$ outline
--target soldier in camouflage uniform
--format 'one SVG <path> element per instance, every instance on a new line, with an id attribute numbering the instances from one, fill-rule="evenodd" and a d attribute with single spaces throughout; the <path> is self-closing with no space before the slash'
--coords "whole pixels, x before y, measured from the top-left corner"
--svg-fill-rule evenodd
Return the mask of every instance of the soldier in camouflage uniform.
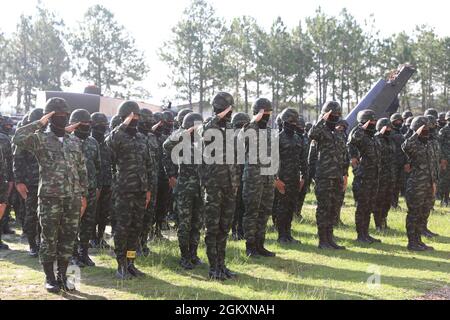
<path id="1" fill-rule="evenodd" d="M 440 183 L 441 205 L 448 207 L 449 203 L 450 176 L 450 165 L 449 167 L 450 159 L 450 111 L 445 114 L 446 125 L 441 128 L 439 132 L 439 139 L 441 146 L 440 178 L 439 185 Z"/>
<path id="2" fill-rule="evenodd" d="M 283 130 L 279 136 L 279 149 L 280 165 L 275 180 L 276 193 L 278 193 L 279 200 L 276 209 L 278 236 L 278 242 L 285 244 L 294 243 L 301 243 L 292 237 L 291 227 L 294 213 L 298 208 L 298 204 L 299 194 L 304 187 L 307 179 L 307 163 L 308 147 L 297 133 L 299 129 L 299 116 L 297 110 L 290 108 L 286 108 L 281 114 L 281 118 L 283 122 Z"/>
<path id="3" fill-rule="evenodd" d="M 18 147 L 14 150 L 14 159 L 13 166 L 16 188 L 23 199 L 25 199 L 26 212 L 24 226 L 24 232 L 27 237 L 30 249 L 29 254 L 32 257 L 38 257 L 38 253 L 39 249 L 41 228 L 39 224 L 37 209 L 38 209 L 38 197 L 39 175 L 39 165 L 35 155 L 28 151 Z M 27 121 L 23 122 L 23 126 L 39 120 L 43 117 L 43 109 L 37 108 L 31 112 Z"/>
<path id="4" fill-rule="evenodd" d="M 1 235 L 2 237 L 3 229 L 2 224 L 5 223 L 7 212 L 6 212 L 8 201 L 9 195 L 11 191 L 11 185 L 14 180 L 13 175 L 12 162 L 13 160 L 11 143 L 8 137 L 4 134 L 0 132 L 0 165 L 1 169 L 0 174 L 0 250 L 9 250 L 9 246 L 2 242 Z M 0 113 L 0 122 L 3 118 Z"/>
<path id="5" fill-rule="evenodd" d="M 195 163 L 194 154 L 195 145 L 194 144 L 194 134 L 197 134 L 196 127 L 202 124 L 203 120 L 202 116 L 197 113 L 189 113 L 184 118 L 181 128 L 175 131 L 165 142 L 163 146 L 166 153 L 173 156 L 172 154 L 173 148 L 180 143 L 187 143 L 190 147 L 190 156 L 182 154 L 181 158 L 177 159 L 178 169 L 177 181 L 178 193 L 176 198 L 178 211 L 178 239 L 181 256 L 180 264 L 185 270 L 190 270 L 202 263 L 197 254 L 197 250 L 200 239 L 200 230 L 202 225 L 203 215 L 203 203 L 201 195 L 200 178 L 200 173 L 199 171 L 201 163 Z"/>
<path id="6" fill-rule="evenodd" d="M 380 173 L 378 193 L 374 211 L 374 218 L 377 231 L 387 230 L 387 218 L 391 205 L 392 199 L 395 195 L 393 189 L 395 186 L 395 179 L 398 172 L 397 157 L 398 153 L 396 151 L 397 145 L 395 139 L 395 129 L 393 129 L 390 119 L 384 118 L 378 120 L 376 128 L 377 132 L 375 138 L 379 147 L 380 161 Z"/>
<path id="7" fill-rule="evenodd" d="M 111 202 L 111 221 L 112 235 L 113 237 L 115 233 L 116 221 L 116 216 L 115 211 L 116 213 L 115 204 L 115 199 L 117 198 L 116 194 L 117 190 L 117 185 L 116 181 L 117 173 L 115 162 L 116 163 L 114 156 L 114 155 L 111 151 L 111 170 L 112 176 L 111 197 L 112 201 Z M 118 115 L 116 115 L 112 117 L 110 124 L 110 132 L 108 136 L 109 136 L 112 131 L 122 123 L 122 118 Z M 106 136 L 105 140 L 105 142 L 107 138 Z M 107 144 L 106 145 L 109 147 Z"/>
<path id="8" fill-rule="evenodd" d="M 117 171 L 115 208 L 116 228 L 114 236 L 115 252 L 118 265 L 117 276 L 119 280 L 126 280 L 144 275 L 134 264 L 139 243 L 145 211 L 150 203 L 152 186 L 155 172 L 152 166 L 152 161 L 145 136 L 138 132 L 137 127 L 140 115 L 139 105 L 133 101 L 126 101 L 119 108 L 119 115 L 124 122 L 113 130 L 107 140 L 107 144 L 111 150 Z"/>
<path id="9" fill-rule="evenodd" d="M 296 134 L 299 136 L 303 143 L 306 148 L 306 164 L 308 170 L 308 158 L 310 147 L 310 141 L 307 132 L 305 131 L 306 123 L 302 116 L 299 116 L 299 120 L 298 127 L 296 130 Z M 296 210 L 297 216 L 301 221 L 303 219 L 302 212 L 305 199 L 306 195 L 309 191 L 309 187 L 311 183 L 311 180 L 309 176 L 309 171 L 307 176 L 306 174 L 306 179 L 303 187 L 300 191 L 299 194 L 298 202 Z"/>
<path id="10" fill-rule="evenodd" d="M 437 111 L 433 109 L 428 109 L 425 113 L 425 115 L 428 119 L 429 138 L 428 143 L 431 147 L 436 170 L 437 182 L 437 186 L 439 185 L 440 177 L 440 163 L 442 158 L 441 155 L 441 148 L 439 138 L 439 132 L 437 128 Z M 426 215 L 425 221 L 425 225 L 422 232 L 422 235 L 428 238 L 433 238 L 439 235 L 433 232 L 428 229 L 428 220 L 432 210 L 433 212 L 436 199 L 437 189 L 434 194 L 434 198 Z"/>
<path id="11" fill-rule="evenodd" d="M 369 235 L 370 218 L 374 210 L 376 203 L 379 182 L 380 162 L 380 156 L 379 147 L 374 137 L 376 130 L 376 122 L 375 113 L 371 110 L 366 110 L 359 112 L 357 118 L 359 125 L 350 132 L 348 145 L 352 164 L 354 171 L 353 192 L 356 203 L 356 210 L 355 214 L 356 230 L 358 235 L 357 242 L 371 244 L 375 242 L 380 242 L 382 241 L 374 238 Z"/>
<path id="12" fill-rule="evenodd" d="M 410 118 L 414 118 L 413 115 L 413 114 L 410 110 L 406 110 L 402 115 L 403 123 L 403 127 L 402 125 L 401 131 L 402 135 L 405 135 L 408 131 L 410 127 L 411 123 L 410 121 L 408 124 L 407 120 Z"/>
<path id="13" fill-rule="evenodd" d="M 244 239 L 243 218 L 245 211 L 245 206 L 243 200 L 242 192 L 243 188 L 243 183 L 242 179 L 244 168 L 244 164 L 237 164 L 238 175 L 240 183 L 236 199 L 236 207 L 234 216 L 233 220 L 232 231 L 232 239 L 237 241 Z M 236 161 L 237 159 L 237 144 L 238 142 L 237 137 L 240 131 L 244 126 L 249 124 L 251 119 L 248 114 L 244 113 L 235 113 L 232 118 L 232 126 L 235 131 L 236 136 L 235 139 L 235 145 Z"/>
<path id="14" fill-rule="evenodd" d="M 13 140 L 17 147 L 33 153 L 38 160 L 40 177 L 38 193 L 38 214 L 42 229 L 39 255 L 46 277 L 46 289 L 50 292 L 57 293 L 61 288 L 66 291 L 75 289 L 67 283 L 66 272 L 77 234 L 80 211 L 82 216 L 86 205 L 86 199 L 88 183 L 86 166 L 79 139 L 72 135 L 68 135 L 65 130 L 68 121 L 69 109 L 64 99 L 58 98 L 52 98 L 47 102 L 42 119 L 32 123 L 17 130 Z M 58 282 L 56 281 L 53 266 L 56 259 L 58 267 Z M 40 130 L 49 123 L 49 127 L 44 133 Z"/>
<path id="15" fill-rule="evenodd" d="M 69 122 L 70 125 L 79 124 L 72 134 L 79 139 L 85 160 L 88 177 L 87 207 L 84 216 L 80 217 L 78 236 L 77 240 L 74 246 L 72 264 L 82 267 L 92 267 L 96 265 L 90 258 L 88 254 L 89 242 L 95 230 L 97 199 L 99 195 L 99 188 L 102 184 L 101 179 L 101 167 L 100 152 L 98 144 L 96 140 L 90 136 L 91 128 L 91 118 L 89 112 L 83 109 L 78 109 L 72 112 Z"/>
<path id="16" fill-rule="evenodd" d="M 91 244 L 93 248 L 97 247 L 105 249 L 110 248 L 104 239 L 104 233 L 111 214 L 112 175 L 111 168 L 111 151 L 107 145 L 105 139 L 105 135 L 109 125 L 109 121 L 105 114 L 101 113 L 93 113 L 91 116 L 91 123 L 92 127 L 91 131 L 91 135 L 98 143 L 100 155 L 100 179 L 101 185 L 96 186 L 101 190 L 97 201 L 94 230 L 91 239 L 92 239 Z"/>
<path id="17" fill-rule="evenodd" d="M 437 186 L 437 167 L 433 153 L 433 148 L 429 142 L 430 133 L 429 130 L 429 122 L 427 117 L 419 116 L 414 119 L 410 127 L 416 132 L 403 143 L 402 148 L 408 158 L 408 161 L 411 165 L 411 173 L 407 182 L 406 197 L 408 212 L 406 219 L 406 227 L 408 239 L 408 249 L 412 251 L 418 251 L 433 250 L 433 248 L 428 246 L 422 242 L 421 236 L 426 224 L 427 215 L 433 201 Z"/>
<path id="18" fill-rule="evenodd" d="M 314 140 L 317 153 L 317 162 L 315 179 L 317 204 L 316 217 L 318 229 L 319 245 L 319 249 L 329 249 L 342 250 L 346 248 L 338 245 L 334 239 L 334 224 L 339 211 L 339 194 L 346 188 L 345 183 L 345 169 L 347 168 L 346 157 L 345 144 L 336 132 L 336 126 L 342 114 L 342 109 L 338 102 L 331 101 L 324 104 L 321 115 L 318 122 L 311 128 L 309 135 L 310 139 Z"/>
<path id="19" fill-rule="evenodd" d="M 391 137 L 390 138 L 395 144 L 395 156 L 392 160 L 394 161 L 393 165 L 395 165 L 394 169 L 395 169 L 393 177 L 393 194 L 391 198 L 392 202 L 392 207 L 397 209 L 399 200 L 400 192 L 402 188 L 402 183 L 405 179 L 404 176 L 405 172 L 406 158 L 401 148 L 404 141 L 404 137 L 401 131 L 403 127 L 403 120 L 402 115 L 398 113 L 394 113 L 390 118 L 390 122 L 392 127 Z"/>
<path id="20" fill-rule="evenodd" d="M 215 163 L 203 165 L 202 183 L 205 190 L 204 209 L 206 232 L 205 242 L 207 250 L 207 254 L 210 267 L 209 272 L 209 278 L 217 280 L 223 280 L 236 277 L 236 274 L 227 268 L 225 264 L 226 247 L 228 235 L 230 231 L 234 214 L 237 191 L 239 184 L 236 164 L 226 164 L 226 130 L 232 130 L 231 122 L 234 99 L 229 93 L 219 92 L 214 98 L 212 103 L 214 114 L 209 121 L 205 121 L 200 131 L 203 143 L 206 146 L 212 142 L 204 136 L 209 134 L 209 130 L 222 132 L 222 139 L 218 141 L 223 143 L 223 163 Z"/>
<path id="21" fill-rule="evenodd" d="M 141 116 L 138 125 L 138 131 L 146 137 L 150 157 L 152 162 L 153 170 L 153 177 L 151 193 L 152 195 L 150 204 L 146 210 L 143 221 L 142 232 L 140 236 L 140 247 L 138 251 L 138 255 L 148 256 L 150 254 L 150 250 L 147 245 L 155 219 L 155 214 L 158 180 L 158 173 L 160 161 L 159 157 L 160 155 L 158 138 L 151 132 L 152 128 L 155 124 L 155 120 L 152 112 L 147 109 L 141 109 Z"/>
<path id="22" fill-rule="evenodd" d="M 266 143 L 268 150 L 266 155 L 273 155 L 270 149 L 271 145 L 271 129 L 268 125 L 272 111 L 272 103 L 267 99 L 261 98 L 256 100 L 253 106 L 253 111 L 254 117 L 250 123 L 242 129 L 240 134 L 244 134 L 246 131 L 253 130 L 257 136 L 257 140 L 245 141 L 246 151 L 246 158 L 243 175 L 243 190 L 242 194 L 245 207 L 245 211 L 243 221 L 244 236 L 246 241 L 246 252 L 249 257 L 259 256 L 274 257 L 275 253 L 271 252 L 264 248 L 266 233 L 267 223 L 273 209 L 274 189 L 274 175 L 264 175 L 261 171 L 264 166 L 261 162 L 260 155 L 257 156 L 256 163 L 250 163 L 250 149 L 249 144 L 255 145 L 259 153 L 261 147 L 262 139 L 267 139 Z M 279 225 L 279 220 L 276 224 Z"/>
<path id="23" fill-rule="evenodd" d="M 340 190 L 338 200 L 338 213 L 335 220 L 334 225 L 335 227 L 339 226 L 343 226 L 344 224 L 341 219 L 341 214 L 342 208 L 344 204 L 345 196 L 347 190 L 348 178 L 348 174 L 350 163 L 350 157 L 347 149 L 345 147 L 344 154 L 344 174 L 343 178 L 344 180 L 344 184 L 342 190 Z M 346 144 L 348 140 L 348 136 L 347 132 L 349 125 L 346 120 L 339 120 L 336 126 L 336 133 L 337 137 L 341 140 L 339 145 Z"/>

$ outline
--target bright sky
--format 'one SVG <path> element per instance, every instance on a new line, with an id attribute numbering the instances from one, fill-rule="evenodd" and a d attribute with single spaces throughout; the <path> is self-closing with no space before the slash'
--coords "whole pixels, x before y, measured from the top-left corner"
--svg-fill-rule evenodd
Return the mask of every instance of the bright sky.
<path id="1" fill-rule="evenodd" d="M 438 34 L 442 36 L 450 36 L 450 27 L 448 15 L 450 6 L 445 0 L 370 0 L 278 0 L 274 1 L 252 0 L 210 0 L 216 10 L 217 14 L 229 20 L 235 16 L 244 15 L 250 15 L 256 18 L 261 25 L 268 28 L 277 16 L 281 16 L 286 24 L 290 27 L 297 26 L 299 19 L 313 15 L 317 7 L 321 6 L 327 14 L 337 15 L 345 6 L 361 23 L 373 13 L 376 20 L 376 26 L 382 33 L 387 35 L 404 30 L 408 32 L 412 31 L 417 24 L 427 24 L 433 26 Z M 172 94 L 173 90 L 159 88 L 159 84 L 167 81 L 168 68 L 158 58 L 156 51 L 171 35 L 171 29 L 181 16 L 183 11 L 189 4 L 190 0 L 78 0 L 41 0 L 45 5 L 63 18 L 68 26 L 72 26 L 80 20 L 88 7 L 98 3 L 105 6 L 114 12 L 118 21 L 126 27 L 133 35 L 137 41 L 138 46 L 145 51 L 151 71 L 145 83 L 153 96 L 151 103 L 160 104 L 163 99 Z M 16 24 L 21 13 L 31 13 L 38 0 L 13 0 L 3 4 L 0 14 L 0 31 L 8 33 L 14 31 Z M 78 84 L 73 91 L 83 90 L 84 84 Z"/>

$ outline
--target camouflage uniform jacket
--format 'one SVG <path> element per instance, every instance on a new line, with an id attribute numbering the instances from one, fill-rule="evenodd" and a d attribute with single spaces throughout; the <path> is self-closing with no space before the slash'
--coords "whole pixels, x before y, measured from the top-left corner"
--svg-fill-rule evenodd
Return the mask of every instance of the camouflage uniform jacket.
<path id="1" fill-rule="evenodd" d="M 393 158 L 394 164 L 397 168 L 402 167 L 406 164 L 406 157 L 401 148 L 401 147 L 405 140 L 405 138 L 399 129 L 394 128 L 392 131 L 391 138 L 392 140 L 395 144 L 395 157 Z"/>
<path id="2" fill-rule="evenodd" d="M 39 164 L 35 156 L 30 152 L 18 147 L 16 147 L 14 151 L 13 167 L 14 177 L 16 183 L 22 183 L 28 186 L 39 186 Z"/>
<path id="3" fill-rule="evenodd" d="M 380 176 L 380 180 L 389 181 L 394 184 L 394 180 L 396 173 L 396 154 L 397 156 L 396 147 L 396 142 L 392 138 L 394 137 L 387 137 L 378 133 L 374 136 L 379 146 L 380 154 L 380 163 L 381 167 Z"/>
<path id="4" fill-rule="evenodd" d="M 449 167 L 450 165 L 450 124 L 448 124 L 442 128 L 439 133 L 439 139 L 441 147 L 441 159 L 443 160 L 447 160 L 449 163 Z"/>
<path id="5" fill-rule="evenodd" d="M 361 126 L 357 126 L 355 130 L 352 131 L 350 135 L 348 144 L 350 157 L 353 158 L 359 159 L 359 164 L 355 171 L 355 177 L 359 177 L 373 179 L 373 178 L 378 179 L 379 175 L 380 167 L 380 152 L 378 144 L 374 137 L 370 137 L 366 132 Z"/>
<path id="6" fill-rule="evenodd" d="M 140 133 L 133 136 L 126 133 L 126 125 L 122 124 L 112 131 L 106 140 L 107 144 L 110 148 L 116 169 L 115 187 L 118 192 L 144 192 L 151 191 L 152 187 L 154 170 L 150 157 L 148 147 L 145 136 Z"/>
<path id="7" fill-rule="evenodd" d="M 299 179 L 307 180 L 308 176 L 307 160 L 308 154 L 308 147 L 303 138 L 296 134 L 292 135 L 287 134 L 284 130 L 279 134 L 279 150 L 280 164 L 277 176 L 282 181 L 299 181 Z"/>
<path id="8" fill-rule="evenodd" d="M 44 126 L 38 121 L 18 129 L 13 139 L 14 144 L 19 148 L 29 151 L 34 154 L 39 164 L 39 171 L 40 175 L 38 195 L 40 197 L 72 198 L 80 196 L 87 196 L 87 191 L 88 183 L 86 166 L 79 139 L 70 135 L 64 135 L 62 144 L 54 133 L 49 130 L 44 132 L 38 131 Z"/>
<path id="9" fill-rule="evenodd" d="M 99 188 L 104 186 L 108 187 L 112 185 L 112 156 L 111 151 L 107 144 L 105 140 L 104 141 L 98 142 L 100 152 L 101 168 L 101 185 L 99 185 Z"/>
<path id="10" fill-rule="evenodd" d="M 433 158 L 434 157 L 431 143 L 424 143 L 419 140 L 417 134 L 414 134 L 403 143 L 402 148 L 408 158 L 411 165 L 412 170 L 409 177 L 409 182 L 419 185 L 424 186 L 429 186 L 429 184 L 437 183 L 438 176 L 436 163 Z"/>
<path id="11" fill-rule="evenodd" d="M 0 133 L 0 203 L 6 203 L 7 201 L 8 185 L 8 181 L 14 181 L 13 177 L 12 168 L 12 155 L 11 144 L 9 138 L 5 135 Z"/>
<path id="12" fill-rule="evenodd" d="M 82 150 L 85 157 L 85 162 L 87 170 L 88 178 L 88 189 L 91 190 L 96 189 L 100 189 L 103 184 L 102 180 L 101 167 L 101 159 L 99 147 L 98 142 L 92 137 L 87 137 L 85 140 L 77 138 L 74 134 L 74 137 L 78 139 L 82 147 Z"/>
<path id="13" fill-rule="evenodd" d="M 337 179 L 342 180 L 344 175 L 346 175 L 346 170 L 348 166 L 346 155 L 345 145 L 339 135 L 336 131 L 331 131 L 326 125 L 326 121 L 321 120 L 311 128 L 309 136 L 311 140 L 315 140 L 317 151 L 317 161 L 315 179 Z"/>

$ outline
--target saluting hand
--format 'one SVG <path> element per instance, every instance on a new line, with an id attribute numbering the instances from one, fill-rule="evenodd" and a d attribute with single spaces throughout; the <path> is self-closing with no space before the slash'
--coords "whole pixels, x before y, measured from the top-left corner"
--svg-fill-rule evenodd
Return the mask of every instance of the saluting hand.
<path id="1" fill-rule="evenodd" d="M 253 122 L 257 123 L 260 122 L 264 115 L 264 111 L 265 112 L 263 109 L 259 111 L 258 114 L 257 113 L 254 117 L 253 115 L 252 123 Z"/>
<path id="2" fill-rule="evenodd" d="M 232 108 L 234 107 L 231 106 L 229 107 L 222 112 L 218 114 L 218 116 L 221 120 L 222 119 L 231 111 L 232 111 Z"/>
<path id="3" fill-rule="evenodd" d="M 328 121 L 329 118 L 333 111 L 334 110 L 331 110 L 329 111 L 322 116 L 322 118 L 324 121 Z"/>
<path id="4" fill-rule="evenodd" d="M 127 126 L 130 124 L 134 117 L 134 113 L 133 112 L 124 120 L 124 124 Z"/>
<path id="5" fill-rule="evenodd" d="M 82 124 L 79 122 L 74 124 L 73 124 L 65 128 L 65 131 L 70 134 L 71 133 L 72 133 Z"/>
<path id="6" fill-rule="evenodd" d="M 52 112 L 43 116 L 39 121 L 43 126 L 44 126 L 48 124 L 49 120 L 55 113 L 55 111 Z"/>
<path id="7" fill-rule="evenodd" d="M 160 122 L 159 122 L 155 125 L 152 127 L 152 132 L 154 132 L 161 126 L 162 122 L 161 120 Z"/>

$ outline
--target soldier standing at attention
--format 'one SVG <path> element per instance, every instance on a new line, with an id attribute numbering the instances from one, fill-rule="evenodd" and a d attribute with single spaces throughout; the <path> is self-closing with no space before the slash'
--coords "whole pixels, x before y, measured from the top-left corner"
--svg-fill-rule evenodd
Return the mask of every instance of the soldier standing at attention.
<path id="1" fill-rule="evenodd" d="M 100 192 L 99 189 L 102 184 L 101 177 L 101 163 L 99 146 L 96 140 L 90 136 L 91 128 L 91 117 L 88 111 L 82 109 L 78 109 L 72 112 L 69 122 L 70 126 L 68 129 L 73 135 L 79 139 L 85 160 L 88 177 L 87 207 L 84 214 L 80 219 L 78 237 L 74 247 L 74 251 L 73 255 L 72 264 L 82 267 L 92 267 L 96 265 L 90 258 L 88 254 L 89 242 L 95 229 L 96 213 L 97 200 Z M 76 124 L 76 128 L 72 127 Z"/>
<path id="2" fill-rule="evenodd" d="M 203 215 L 203 203 L 201 195 L 200 178 L 200 164 L 195 163 L 194 158 L 194 135 L 198 126 L 203 123 L 203 119 L 201 115 L 197 113 L 190 113 L 184 117 L 182 127 L 175 131 L 165 142 L 163 146 L 166 153 L 171 156 L 174 147 L 183 139 L 189 139 L 190 151 L 190 158 L 183 154 L 181 159 L 178 162 L 178 180 L 177 178 L 178 193 L 176 198 L 178 211 L 178 238 L 181 257 L 180 264 L 183 269 L 190 270 L 202 263 L 197 254 L 197 250 L 200 239 L 200 230 L 202 225 Z"/>
<path id="3" fill-rule="evenodd" d="M 150 254 L 150 250 L 148 247 L 149 236 L 151 232 L 151 228 L 155 219 L 155 213 L 158 179 L 158 174 L 160 159 L 159 161 L 160 148 L 157 137 L 150 131 L 155 124 L 155 120 L 152 111 L 145 109 L 141 109 L 141 115 L 138 124 L 138 131 L 145 136 L 153 168 L 152 177 L 153 177 L 151 193 L 152 195 L 150 204 L 146 210 L 143 221 L 142 232 L 140 236 L 140 245 L 137 253 L 146 257 Z"/>
<path id="4" fill-rule="evenodd" d="M 347 190 L 348 180 L 348 172 L 350 164 L 350 159 L 347 148 L 345 148 L 344 153 L 344 177 L 343 175 L 344 183 L 344 188 L 340 191 L 339 195 L 338 206 L 338 213 L 336 217 L 334 225 L 335 227 L 339 226 L 343 226 L 344 224 L 341 219 L 341 214 L 342 208 L 344 204 L 345 196 Z M 344 144 L 345 146 L 348 140 L 348 136 L 347 132 L 349 125 L 347 121 L 342 119 L 337 123 L 336 127 L 336 131 L 337 137 L 341 139 L 340 145 Z"/>
<path id="5" fill-rule="evenodd" d="M 245 141 L 246 151 L 246 158 L 243 175 L 243 199 L 245 207 L 245 211 L 243 219 L 243 225 L 244 235 L 246 242 L 246 254 L 250 257 L 257 256 L 274 257 L 275 253 L 271 252 L 264 248 L 267 224 L 269 218 L 272 212 L 274 199 L 274 175 L 264 175 L 260 172 L 264 166 L 261 162 L 260 153 L 256 159 L 256 163 L 251 163 L 249 151 L 250 149 L 249 144 L 256 145 L 258 151 L 261 152 L 261 147 L 262 139 L 267 139 L 266 144 L 267 148 L 271 148 L 271 130 L 268 126 L 272 112 L 272 104 L 268 99 L 260 98 L 255 101 L 253 108 L 253 113 L 254 117 L 250 123 L 242 129 L 241 134 L 248 130 L 252 130 L 256 133 L 257 141 Z M 271 149 L 268 149 L 266 155 L 272 155 Z"/>
<path id="6" fill-rule="evenodd" d="M 357 236 L 357 241 L 361 243 L 366 243 L 370 244 L 382 241 L 369 236 L 370 217 L 374 210 L 376 203 L 379 180 L 380 163 L 379 165 L 380 157 L 379 148 L 374 137 L 376 130 L 376 122 L 375 113 L 371 110 L 364 110 L 358 113 L 357 119 L 359 124 L 350 134 L 348 145 L 352 164 L 355 175 L 353 183 L 353 191 L 356 203 L 356 210 L 355 217 Z"/>
<path id="7" fill-rule="evenodd" d="M 0 131 L 0 169 L 1 167 L 0 176 L 0 250 L 9 250 L 9 246 L 3 243 L 1 238 L 3 231 L 3 225 L 6 213 L 8 202 L 9 195 L 12 189 L 13 180 L 13 159 L 11 143 L 9 137 L 4 134 Z M 3 121 L 2 115 L 0 113 L 0 121 Z"/>
<path id="8" fill-rule="evenodd" d="M 145 136 L 138 132 L 137 127 L 140 115 L 139 105 L 133 101 L 125 101 L 119 108 L 119 115 L 124 122 L 113 130 L 107 139 L 107 143 L 111 150 L 117 171 L 116 181 L 117 185 L 115 204 L 116 225 L 114 237 L 116 259 L 118 264 L 117 278 L 121 280 L 127 280 L 133 277 L 144 276 L 144 273 L 137 269 L 134 263 L 141 233 L 145 211 L 150 203 L 154 169 L 151 161 Z"/>
<path id="9" fill-rule="evenodd" d="M 433 158 L 433 152 L 432 147 L 429 142 L 429 123 L 427 117 L 419 116 L 414 119 L 411 125 L 411 129 L 415 132 L 412 136 L 405 141 L 402 148 L 408 158 L 411 168 L 410 176 L 407 182 L 406 195 L 406 200 L 408 208 L 408 213 L 406 219 L 406 227 L 408 239 L 408 249 L 411 251 L 418 251 L 433 250 L 433 248 L 428 246 L 422 242 L 421 237 L 426 221 L 427 213 L 433 201 L 437 186 L 437 172 L 436 163 Z"/>
<path id="10" fill-rule="evenodd" d="M 441 145 L 441 152 L 442 158 L 440 163 L 441 177 L 440 183 L 441 185 L 441 206 L 444 206 L 448 207 L 449 203 L 450 176 L 450 169 L 449 165 L 450 159 L 450 111 L 445 114 L 446 125 L 442 127 L 439 133 L 439 138 Z"/>
<path id="11" fill-rule="evenodd" d="M 396 143 L 392 136 L 393 130 L 390 120 L 386 118 L 378 119 L 376 130 L 377 130 L 375 137 L 380 150 L 380 175 L 378 193 L 374 211 L 374 218 L 377 231 L 380 232 L 387 229 L 387 217 L 391 206 L 392 198 L 395 194 L 393 190 L 395 183 L 394 181 L 398 173 L 397 169 L 396 156 L 398 154 L 396 151 Z"/>
<path id="12" fill-rule="evenodd" d="M 38 197 L 39 175 L 39 164 L 34 154 L 21 148 L 17 147 L 14 153 L 14 158 L 13 167 L 16 185 L 16 188 L 21 196 L 25 201 L 26 212 L 24 224 L 24 232 L 27 237 L 30 249 L 29 254 L 32 257 L 38 257 L 40 242 L 40 238 L 41 228 L 39 224 L 37 209 L 38 209 Z M 43 109 L 37 108 L 30 113 L 27 123 L 32 123 L 39 120 L 43 117 Z M 43 131 L 44 127 L 40 129 Z"/>
<path id="13" fill-rule="evenodd" d="M 111 216 L 112 173 L 111 170 L 111 151 L 107 145 L 105 139 L 105 135 L 109 125 L 109 121 L 105 114 L 101 113 L 95 113 L 91 115 L 92 130 L 91 128 L 91 135 L 97 142 L 99 147 L 101 164 L 100 171 L 101 176 L 100 180 L 102 184 L 97 187 L 100 189 L 100 194 L 98 198 L 96 210 L 96 219 L 91 242 L 93 247 L 97 247 L 105 249 L 109 249 L 109 246 L 104 239 L 104 234 L 107 223 Z"/>
<path id="14" fill-rule="evenodd" d="M 299 116 L 298 128 L 296 129 L 296 133 L 301 139 L 303 144 L 306 148 L 306 159 L 307 171 L 308 169 L 308 158 L 310 147 L 310 141 L 307 133 L 305 130 L 306 123 L 303 117 Z M 307 194 L 309 190 L 310 182 L 311 180 L 309 176 L 309 171 L 306 179 L 302 188 L 299 193 L 298 203 L 296 207 L 296 212 L 300 222 L 303 218 L 302 214 L 304 202 Z"/>
<path id="15" fill-rule="evenodd" d="M 48 101 L 44 110 L 44 115 L 40 120 L 18 129 L 13 139 L 15 145 L 34 154 L 38 161 L 39 165 L 40 178 L 38 196 L 38 213 L 42 231 L 39 255 L 46 277 L 45 288 L 52 293 L 57 293 L 62 289 L 67 292 L 75 289 L 67 281 L 66 273 L 69 261 L 72 254 L 77 233 L 80 214 L 83 215 L 87 205 L 86 200 L 88 183 L 86 165 L 79 140 L 75 137 L 66 133 L 65 128 L 68 122 L 69 109 L 64 99 L 58 98 L 53 98 Z M 57 283 L 54 272 L 54 261 L 57 261 L 58 277 Z M 40 130 L 49 123 L 49 127 L 44 133 Z"/>
<path id="16" fill-rule="evenodd" d="M 402 133 L 403 123 L 403 119 L 401 114 L 395 113 L 390 118 L 390 122 L 392 124 L 388 126 L 392 128 L 390 139 L 395 143 L 395 156 L 391 159 L 394 161 L 390 168 L 393 164 L 395 169 L 392 182 L 393 184 L 393 194 L 391 198 L 393 208 L 398 208 L 398 204 L 399 200 L 400 192 L 402 188 L 402 183 L 404 180 L 406 158 L 401 148 L 404 141 L 404 137 Z"/>
<path id="17" fill-rule="evenodd" d="M 324 103 L 319 121 L 311 128 L 309 135 L 310 139 L 314 140 L 317 153 L 316 176 L 315 175 L 317 205 L 316 216 L 320 249 L 329 249 L 342 250 L 346 248 L 338 245 L 334 239 L 334 224 L 339 211 L 339 194 L 346 189 L 346 173 L 345 169 L 348 168 L 345 155 L 345 144 L 336 131 L 336 126 L 342 114 L 342 109 L 339 103 L 334 101 Z"/>
<path id="18" fill-rule="evenodd" d="M 283 130 L 279 136 L 279 148 L 280 164 L 278 172 L 275 178 L 275 185 L 279 200 L 276 210 L 278 234 L 278 241 L 283 244 L 296 243 L 301 243 L 292 237 L 292 222 L 294 213 L 298 208 L 297 202 L 299 198 L 299 194 L 304 187 L 307 179 L 307 163 L 308 147 L 297 133 L 299 129 L 299 116 L 297 110 L 290 108 L 286 108 L 281 114 L 281 119 L 283 123 Z"/>
<path id="19" fill-rule="evenodd" d="M 237 169 L 235 164 L 227 164 L 226 159 L 227 150 L 226 145 L 226 130 L 232 130 L 231 122 L 234 99 L 229 93 L 223 92 L 219 92 L 214 98 L 212 103 L 214 114 L 209 121 L 205 121 L 200 131 L 204 145 L 206 146 L 212 142 L 205 137 L 209 130 L 221 132 L 222 136 L 219 142 L 223 147 L 223 161 L 203 165 L 204 174 L 202 176 L 205 192 L 204 210 L 206 233 L 205 240 L 208 259 L 210 268 L 209 271 L 209 277 L 214 280 L 224 280 L 236 277 L 236 274 L 226 267 L 225 262 L 227 238 L 232 224 L 236 201 L 236 196 L 239 185 Z"/>
<path id="20" fill-rule="evenodd" d="M 232 231 L 232 239 L 238 241 L 244 239 L 243 222 L 243 218 L 245 211 L 245 207 L 242 194 L 243 186 L 242 175 L 243 177 L 244 164 L 237 164 L 238 175 L 240 183 L 236 199 L 236 207 L 234 216 L 233 220 Z M 235 151 L 237 156 L 237 151 L 238 135 L 240 131 L 244 126 L 249 124 L 251 119 L 248 114 L 244 113 L 235 113 L 232 118 L 232 125 L 235 132 Z"/>

